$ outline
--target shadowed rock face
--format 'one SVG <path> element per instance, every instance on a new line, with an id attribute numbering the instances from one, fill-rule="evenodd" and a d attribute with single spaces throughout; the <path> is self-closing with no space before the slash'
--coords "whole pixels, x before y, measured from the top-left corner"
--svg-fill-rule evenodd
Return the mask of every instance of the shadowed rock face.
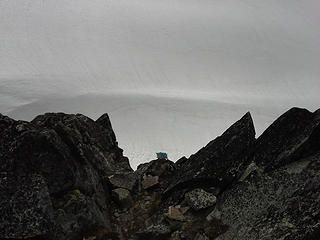
<path id="1" fill-rule="evenodd" d="M 7 227 L 1 228 L 0 233 L 1 238 L 44 236 L 50 239 L 65 239 L 76 236 L 87 227 L 91 225 L 104 226 L 110 226 L 110 205 L 109 188 L 105 179 L 110 174 L 117 171 L 132 171 L 127 160 L 122 154 L 122 150 L 118 148 L 112 128 L 110 123 L 103 122 L 96 123 L 92 120 L 82 115 L 71 115 L 60 113 L 55 114 L 51 113 L 36 117 L 31 123 L 13 120 L 1 115 L 0 119 L 1 147 L 1 205 L 4 212 L 1 216 L 1 223 L 5 223 Z"/>
<path id="2" fill-rule="evenodd" d="M 117 143 L 108 115 L 104 114 L 96 122 L 80 114 L 75 115 L 52 113 L 39 116 L 30 122 L 16 121 L 0 114 L 0 239 L 122 239 L 157 239 L 180 240 L 208 239 L 229 240 L 233 239 L 248 240 L 258 239 L 269 240 L 279 239 L 286 240 L 311 240 L 320 239 L 320 119 L 319 110 L 313 113 L 303 109 L 293 108 L 281 116 L 257 139 L 250 113 L 246 114 L 222 134 L 189 158 L 184 157 L 174 163 L 166 159 L 155 160 L 141 165 L 133 172 Z"/>
<path id="3" fill-rule="evenodd" d="M 185 188 L 196 187 L 199 185 L 205 185 L 208 187 L 224 188 L 233 181 L 238 174 L 239 167 L 243 164 L 244 158 L 244 154 L 248 152 L 255 142 L 255 132 L 253 122 L 249 112 L 244 115 L 244 116 L 221 135 L 209 143 L 188 159 L 183 159 L 177 162 L 177 168 L 175 180 L 173 182 L 166 192 L 168 195 L 172 191 Z"/>
<path id="4" fill-rule="evenodd" d="M 257 163 L 259 166 L 264 167 L 268 170 L 277 168 L 290 162 L 290 159 L 296 159 L 300 150 L 308 141 L 310 136 L 318 125 L 320 121 L 320 113 L 316 112 L 312 113 L 305 109 L 296 108 L 292 108 L 280 117 L 264 131 L 264 133 L 257 139 L 251 160 Z"/>

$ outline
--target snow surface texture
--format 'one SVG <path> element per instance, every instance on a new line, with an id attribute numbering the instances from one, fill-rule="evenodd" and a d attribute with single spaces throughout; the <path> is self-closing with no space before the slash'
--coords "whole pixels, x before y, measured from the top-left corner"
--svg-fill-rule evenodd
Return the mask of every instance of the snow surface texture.
<path id="1" fill-rule="evenodd" d="M 105 112 L 109 113 L 120 144 L 131 161 L 133 167 L 140 163 L 155 158 L 155 151 L 168 151 L 169 158 L 174 161 L 182 156 L 191 154 L 221 133 L 247 111 L 251 111 L 259 134 L 281 113 L 292 106 L 306 107 L 314 111 L 320 104 L 320 2 L 316 0 L 299 1 L 295 0 L 240 0 L 89 0 L 0 0 L 0 112 L 16 118 L 31 120 L 35 115 L 50 111 L 80 112 L 95 119 Z"/>

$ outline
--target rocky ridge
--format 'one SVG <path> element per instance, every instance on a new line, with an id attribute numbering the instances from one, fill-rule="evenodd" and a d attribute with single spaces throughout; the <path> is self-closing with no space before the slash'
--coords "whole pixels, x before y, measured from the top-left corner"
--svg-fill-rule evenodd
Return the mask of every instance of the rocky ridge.
<path id="1" fill-rule="evenodd" d="M 30 122 L 16 121 L 0 114 L 0 239 L 55 239 L 70 240 L 137 239 L 200 240 L 212 239 L 223 240 L 235 239 L 294 240 L 320 239 L 320 110 L 313 113 L 305 109 L 292 108 L 281 116 L 260 136 L 256 140 L 254 126 L 250 113 L 247 113 L 220 136 L 213 140 L 189 158 L 184 157 L 175 162 L 165 159 L 154 160 L 140 165 L 136 171 L 132 170 L 127 159 L 118 146 L 108 115 L 104 114 L 96 121 L 79 114 L 50 113 L 38 116 Z"/>

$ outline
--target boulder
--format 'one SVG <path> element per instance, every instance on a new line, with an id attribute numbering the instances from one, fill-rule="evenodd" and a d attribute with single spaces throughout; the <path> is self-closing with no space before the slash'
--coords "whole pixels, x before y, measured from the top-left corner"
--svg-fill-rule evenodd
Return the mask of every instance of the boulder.
<path id="1" fill-rule="evenodd" d="M 209 193 L 203 190 L 198 188 L 199 189 L 195 189 L 185 194 L 185 199 L 188 204 L 192 209 L 197 210 L 204 209 L 212 206 L 215 205 L 217 199 L 216 198 L 212 193 Z"/>
<path id="2" fill-rule="evenodd" d="M 319 125 L 320 119 L 320 111 L 313 113 L 305 109 L 297 108 L 292 108 L 282 115 L 275 121 L 260 135 L 251 151 L 253 153 L 250 158 L 250 162 L 255 162 L 259 167 L 263 167 L 267 171 L 278 168 L 300 158 L 301 153 L 306 151 L 301 150 L 308 141 L 315 128 Z"/>
<path id="3" fill-rule="evenodd" d="M 135 178 L 139 181 L 142 186 L 143 189 L 146 189 L 143 187 L 145 183 L 146 184 L 155 184 L 162 190 L 166 189 L 171 181 L 173 176 L 175 173 L 175 165 L 172 161 L 165 159 L 156 159 L 158 160 L 153 160 L 147 163 L 141 164 L 139 165 L 137 169 L 134 173 Z"/>

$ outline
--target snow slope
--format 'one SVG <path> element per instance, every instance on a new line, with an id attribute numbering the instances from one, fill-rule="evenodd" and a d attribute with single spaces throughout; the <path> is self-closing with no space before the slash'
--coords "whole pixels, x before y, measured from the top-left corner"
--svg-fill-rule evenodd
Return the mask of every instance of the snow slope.
<path id="1" fill-rule="evenodd" d="M 314 111 L 319 106 L 320 74 L 320 3 L 316 0 L 299 1 L 295 0 L 271 1 L 249 0 L 91 0 L 0 0 L 0 112 L 22 119 L 31 119 L 34 115 L 48 111 L 80 112 L 95 118 L 105 112 L 109 112 L 121 146 L 129 157 L 133 166 L 154 157 L 154 152 L 162 150 L 168 152 L 172 160 L 194 152 L 216 136 L 248 110 L 252 112 L 259 134 L 278 115 L 291 106 L 306 107 Z"/>

